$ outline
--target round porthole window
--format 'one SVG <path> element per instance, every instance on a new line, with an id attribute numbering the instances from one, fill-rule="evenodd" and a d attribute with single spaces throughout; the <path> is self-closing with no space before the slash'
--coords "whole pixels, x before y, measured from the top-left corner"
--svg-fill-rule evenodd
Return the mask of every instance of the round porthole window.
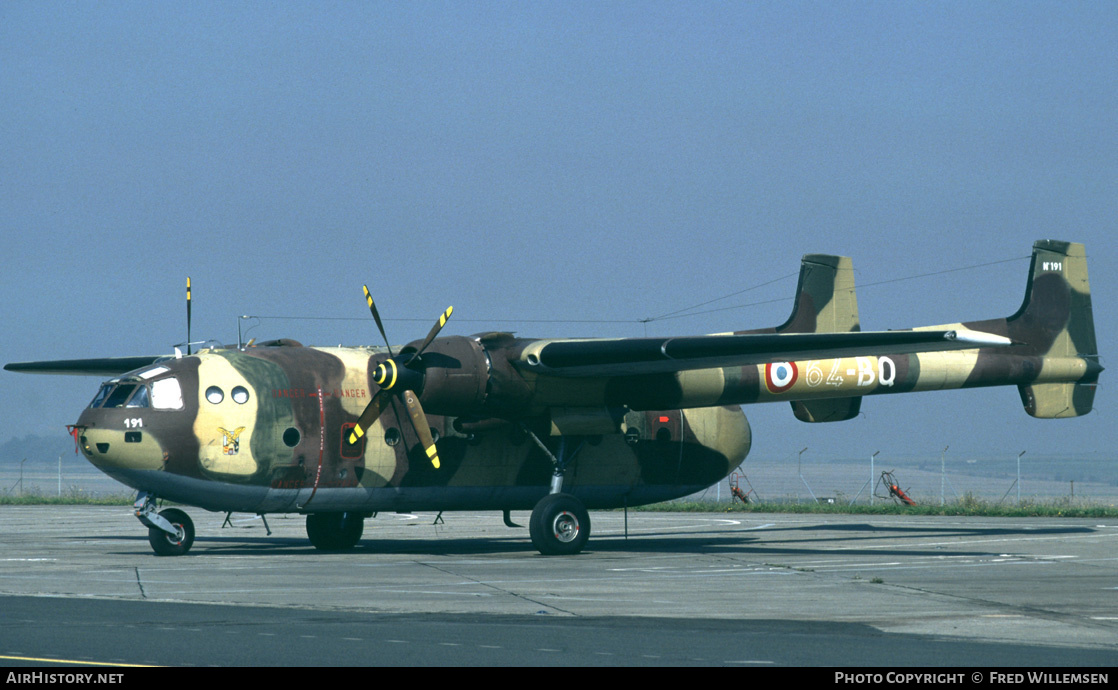
<path id="1" fill-rule="evenodd" d="M 299 431 L 296 428 L 290 427 L 284 431 L 282 438 L 285 445 L 292 448 L 299 444 L 301 436 Z"/>
<path id="2" fill-rule="evenodd" d="M 221 403 L 224 398 L 224 394 L 221 388 L 216 386 L 210 386 L 206 391 L 205 396 L 208 402 L 215 405 Z"/>
<path id="3" fill-rule="evenodd" d="M 247 402 L 249 398 L 249 392 L 245 387 L 241 386 L 234 387 L 231 392 L 231 396 L 234 401 L 239 404 L 243 404 Z"/>
<path id="4" fill-rule="evenodd" d="M 400 442 L 401 436 L 399 430 L 395 428 L 390 428 L 385 431 L 384 440 L 388 446 L 395 446 Z"/>

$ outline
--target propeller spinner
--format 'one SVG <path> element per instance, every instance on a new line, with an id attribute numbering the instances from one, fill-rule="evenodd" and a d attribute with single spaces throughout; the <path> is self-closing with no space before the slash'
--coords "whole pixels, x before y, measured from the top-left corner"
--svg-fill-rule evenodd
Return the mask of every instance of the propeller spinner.
<path id="1" fill-rule="evenodd" d="M 378 418 L 392 396 L 399 394 L 408 412 L 414 429 L 433 467 L 440 468 L 440 463 L 436 448 L 426 416 L 415 392 L 416 388 L 421 388 L 424 378 L 424 372 L 421 355 L 444 327 L 454 308 L 448 307 L 428 334 L 418 349 L 401 360 L 393 353 L 380 317 L 367 286 L 363 286 L 366 301 L 382 337 L 388 346 L 389 359 L 379 364 L 373 374 L 373 380 L 380 388 L 361 415 L 349 438 L 351 444 L 356 443 Z"/>

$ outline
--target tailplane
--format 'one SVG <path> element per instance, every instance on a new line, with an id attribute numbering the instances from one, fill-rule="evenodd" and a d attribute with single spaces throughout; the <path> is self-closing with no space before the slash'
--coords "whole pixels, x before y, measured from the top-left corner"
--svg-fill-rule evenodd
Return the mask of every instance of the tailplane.
<path id="1" fill-rule="evenodd" d="M 1100 367 L 1093 319 L 1085 249 L 1081 244 L 1050 240 L 1036 241 L 1023 303 L 1016 313 L 1007 318 L 915 329 L 957 328 L 1006 337 L 1016 344 L 1008 350 L 980 348 L 973 361 L 947 365 L 942 374 L 938 368 L 943 365 L 940 357 L 912 355 L 907 368 L 917 367 L 913 387 L 966 387 L 1017 384 L 1026 413 L 1039 418 L 1063 418 L 1083 415 L 1091 411 Z M 756 333 L 846 333 L 861 330 L 851 260 L 846 257 L 812 254 L 803 257 L 793 313 L 784 324 Z M 815 398 L 790 402 L 797 419 L 809 422 L 841 421 L 858 416 L 862 397 Z"/>

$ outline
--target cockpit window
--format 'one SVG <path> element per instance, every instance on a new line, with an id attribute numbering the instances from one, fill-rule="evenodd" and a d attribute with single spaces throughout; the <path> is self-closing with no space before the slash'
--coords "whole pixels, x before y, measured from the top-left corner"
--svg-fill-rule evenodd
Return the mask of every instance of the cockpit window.
<path id="1" fill-rule="evenodd" d="M 130 398 L 125 407 L 130 408 L 146 408 L 150 406 L 150 395 L 147 386 L 139 385 L 134 395 Z"/>
<path id="2" fill-rule="evenodd" d="M 101 386 L 95 397 L 91 402 L 89 406 L 91 408 L 97 408 L 103 403 L 114 386 L 110 383 L 106 383 Z"/>
<path id="3" fill-rule="evenodd" d="M 165 366 L 158 366 L 145 370 L 136 373 L 136 376 L 145 380 L 149 380 L 153 378 L 169 371 L 169 368 Z"/>
<path id="4" fill-rule="evenodd" d="M 151 392 L 152 406 L 157 409 L 183 409 L 182 391 L 177 378 L 172 377 L 153 381 L 151 385 Z"/>
<path id="5" fill-rule="evenodd" d="M 114 390 L 109 395 L 104 404 L 105 408 L 117 408 L 123 406 L 125 402 L 129 399 L 136 388 L 137 384 L 122 383 L 116 386 Z"/>
<path id="6" fill-rule="evenodd" d="M 102 385 L 89 407 L 94 408 L 102 407 L 107 408 L 150 408 L 169 410 L 178 410 L 184 408 L 181 388 L 177 378 L 169 377 L 163 379 L 152 381 L 150 386 L 140 383 L 119 383 L 114 380 Z"/>

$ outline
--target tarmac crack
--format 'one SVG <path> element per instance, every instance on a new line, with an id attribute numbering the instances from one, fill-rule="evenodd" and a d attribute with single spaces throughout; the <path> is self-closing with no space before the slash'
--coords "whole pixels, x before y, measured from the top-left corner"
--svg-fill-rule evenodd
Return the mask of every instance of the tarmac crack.
<path id="1" fill-rule="evenodd" d="M 1084 627 L 1109 631 L 1114 627 L 1102 621 L 1094 621 L 1081 614 L 1058 611 L 1038 606 L 1000 601 L 984 597 L 955 594 L 918 586 L 893 583 L 877 583 L 881 586 L 902 592 L 924 596 L 933 596 L 967 603 L 974 606 L 981 606 L 1003 615 L 1019 615 L 1025 618 L 1031 618 L 1057 622 L 1077 627 Z"/>
<path id="2" fill-rule="evenodd" d="M 147 599 L 146 595 L 141 578 L 138 567 L 134 568 L 136 579 L 136 581 L 142 598 Z"/>
<path id="3" fill-rule="evenodd" d="M 481 581 L 471 577 L 462 575 L 430 563 L 420 563 L 420 564 L 448 575 L 461 578 L 480 586 L 485 587 L 509 596 L 540 606 L 544 606 L 564 614 L 572 616 L 577 616 L 578 614 L 561 608 L 552 604 L 546 603 L 518 593 L 497 586 L 490 583 Z"/>

